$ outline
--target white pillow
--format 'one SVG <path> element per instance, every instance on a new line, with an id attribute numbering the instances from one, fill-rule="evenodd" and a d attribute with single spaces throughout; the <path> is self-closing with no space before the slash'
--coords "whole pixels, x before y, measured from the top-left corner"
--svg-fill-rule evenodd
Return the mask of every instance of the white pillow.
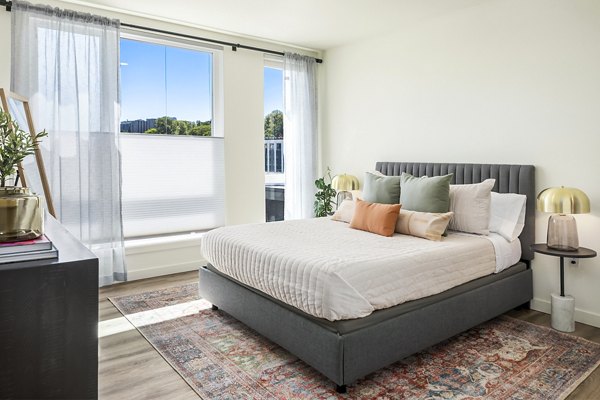
<path id="1" fill-rule="evenodd" d="M 509 193 L 498 193 L 492 192 L 491 197 L 491 209 L 489 227 L 490 231 L 498 233 L 510 242 L 518 238 L 523 229 L 525 220 L 526 202 L 526 196 L 521 194 Z"/>
<path id="2" fill-rule="evenodd" d="M 468 184 L 450 185 L 450 210 L 454 215 L 450 223 L 448 228 L 452 230 L 470 233 L 485 235 L 489 234 L 491 191 L 495 183 L 495 179 L 486 179 L 485 181 L 475 184 Z"/>

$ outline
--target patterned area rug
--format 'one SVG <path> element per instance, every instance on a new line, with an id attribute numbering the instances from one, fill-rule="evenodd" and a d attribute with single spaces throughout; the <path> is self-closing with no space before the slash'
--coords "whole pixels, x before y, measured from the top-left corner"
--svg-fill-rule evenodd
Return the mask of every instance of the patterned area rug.
<path id="1" fill-rule="evenodd" d="M 373 399 L 563 399 L 600 364 L 600 345 L 589 341 L 508 317 L 500 317 L 374 373 L 348 387 L 348 393 L 344 395 L 336 394 L 334 385 L 319 373 L 275 344 L 267 340 L 223 312 L 210 310 L 210 304 L 198 297 L 196 283 L 167 289 L 109 299 L 203 399 L 334 399 L 338 398 Z"/>

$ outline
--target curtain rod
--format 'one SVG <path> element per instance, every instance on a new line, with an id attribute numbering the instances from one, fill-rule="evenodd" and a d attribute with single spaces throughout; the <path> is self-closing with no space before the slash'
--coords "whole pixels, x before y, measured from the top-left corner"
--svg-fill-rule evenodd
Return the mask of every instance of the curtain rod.
<path id="1" fill-rule="evenodd" d="M 191 35 L 153 28 L 133 24 L 121 23 L 121 26 L 136 29 L 175 36 L 190 39 L 231 47 L 233 51 L 237 51 L 237 48 L 266 53 L 275 55 L 284 56 L 283 52 L 276 51 L 232 42 L 224 41 Z M 12 8 L 12 1 L 0 0 L 0 6 L 5 6 L 6 11 L 10 12 Z M 323 59 L 315 58 L 316 63 L 322 63 Z"/>

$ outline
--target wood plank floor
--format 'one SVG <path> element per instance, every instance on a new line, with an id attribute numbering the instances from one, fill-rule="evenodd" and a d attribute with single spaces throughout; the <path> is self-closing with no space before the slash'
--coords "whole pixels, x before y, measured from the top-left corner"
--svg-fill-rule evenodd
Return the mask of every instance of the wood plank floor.
<path id="1" fill-rule="evenodd" d="M 162 399 L 199 399 L 197 395 L 135 328 L 129 324 L 107 298 L 113 296 L 126 295 L 194 282 L 198 277 L 197 272 L 183 273 L 114 285 L 99 289 L 99 308 L 101 325 L 99 343 L 99 399 L 127 399 L 131 400 Z M 567 400 L 584 399 L 600 399 L 600 368 L 595 371 L 569 396 Z M 508 313 L 508 315 L 543 326 L 550 326 L 550 315 L 531 310 L 516 310 Z M 575 335 L 600 343 L 600 328 L 577 323 Z"/>
<path id="2" fill-rule="evenodd" d="M 199 397 L 134 327 L 125 320 L 120 312 L 108 301 L 108 297 L 126 295 L 194 282 L 199 277 L 197 271 L 118 284 L 99 289 L 99 310 L 100 322 L 114 320 L 124 329 L 130 328 L 122 332 L 99 338 L 99 399 L 120 400 L 124 399 L 133 400 L 170 399 L 168 400 L 198 399 Z M 103 329 L 99 329 L 101 336 Z"/>

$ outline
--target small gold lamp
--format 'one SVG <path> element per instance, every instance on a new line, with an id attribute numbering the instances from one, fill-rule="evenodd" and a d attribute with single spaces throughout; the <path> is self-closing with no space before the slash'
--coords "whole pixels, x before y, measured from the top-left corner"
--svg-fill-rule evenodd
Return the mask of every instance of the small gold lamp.
<path id="1" fill-rule="evenodd" d="M 332 180 L 332 186 L 337 192 L 336 204 L 337 208 L 343 200 L 351 197 L 350 191 L 359 189 L 359 184 L 358 180 L 355 176 L 344 174 L 336 175 Z"/>
<path id="2" fill-rule="evenodd" d="M 587 195 L 581 190 L 574 188 L 566 188 L 562 186 L 558 187 L 547 188 L 540 192 L 537 198 L 537 209 L 542 212 L 559 213 L 550 216 L 548 224 L 547 239 L 547 246 L 551 248 L 566 251 L 574 251 L 578 250 L 579 246 L 576 222 L 573 216 L 568 214 L 590 213 L 590 201 Z"/>

